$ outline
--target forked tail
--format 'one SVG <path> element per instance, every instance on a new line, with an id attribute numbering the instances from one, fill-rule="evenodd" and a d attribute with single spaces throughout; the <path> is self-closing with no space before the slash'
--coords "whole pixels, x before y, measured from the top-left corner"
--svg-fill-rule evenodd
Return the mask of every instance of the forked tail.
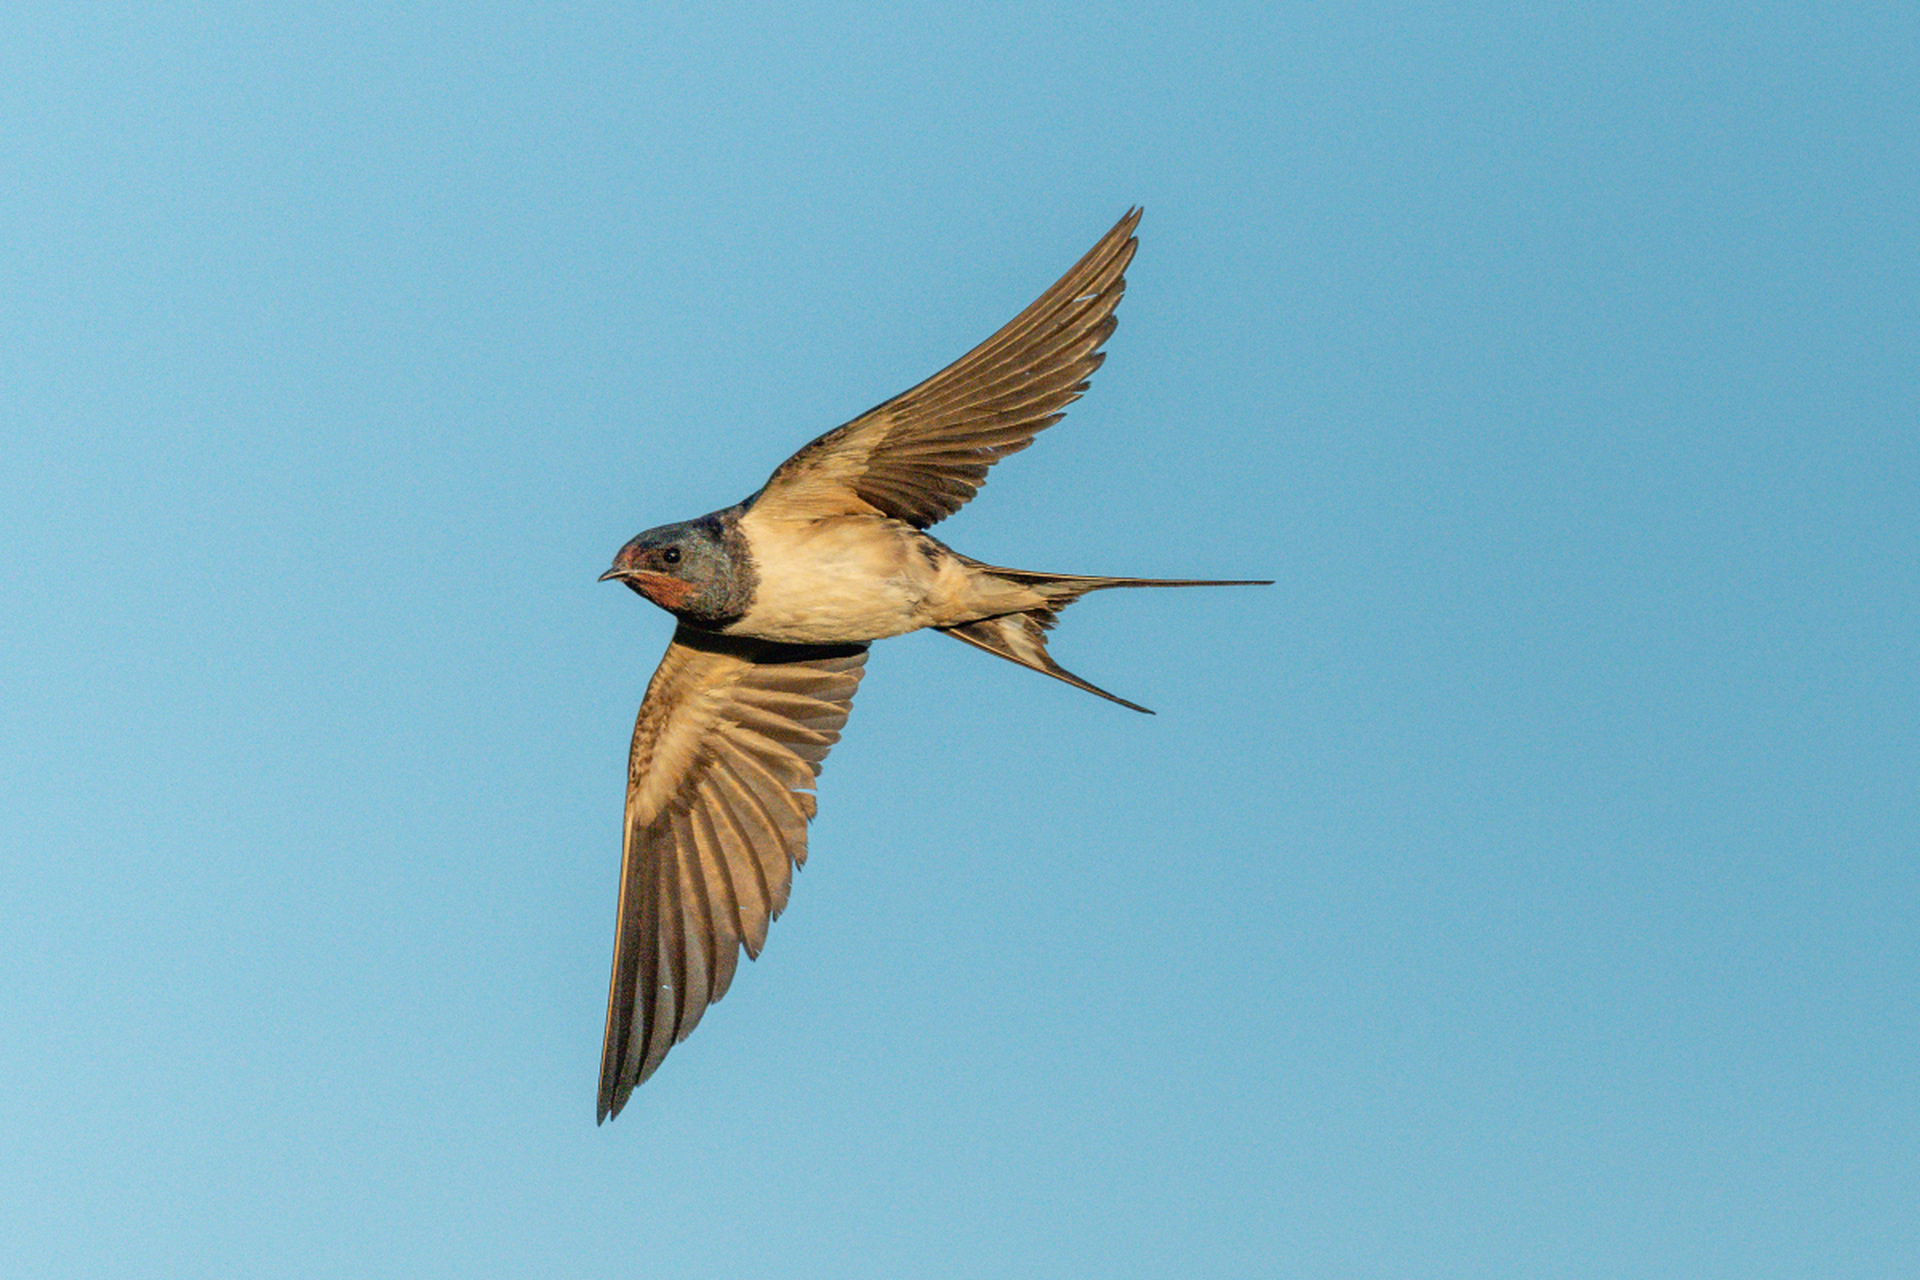
<path id="1" fill-rule="evenodd" d="M 1183 587 L 1249 585 L 1271 585 L 1271 580 L 1211 580 L 1126 578 L 1052 574 L 985 566 L 994 574 L 1033 588 L 1048 598 L 1048 605 L 1015 613 L 1004 614 L 946 628 L 942 631 L 975 647 L 1053 677 L 1137 712 L 1155 714 L 1149 709 L 1100 688 L 1060 667 L 1047 652 L 1045 633 L 1056 624 L 1059 612 L 1082 596 L 1095 590 L 1124 587 Z"/>

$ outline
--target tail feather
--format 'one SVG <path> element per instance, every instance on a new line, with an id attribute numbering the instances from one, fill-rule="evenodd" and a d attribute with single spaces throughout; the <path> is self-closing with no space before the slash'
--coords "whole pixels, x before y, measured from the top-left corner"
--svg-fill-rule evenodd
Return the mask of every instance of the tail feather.
<path id="1" fill-rule="evenodd" d="M 1102 689 L 1064 669 L 1051 659 L 1045 648 L 1044 630 L 1053 622 L 1053 610 L 1035 610 L 1024 613 L 1003 615 L 942 629 L 944 633 L 983 650 L 1043 673 L 1138 712 L 1154 714 L 1151 710 Z"/>
<path id="2" fill-rule="evenodd" d="M 1252 585 L 1272 585 L 1272 580 L 1229 580 L 1167 579 L 1074 575 L 1010 569 L 994 566 L 980 566 L 995 575 L 1030 586 L 1061 602 L 1062 607 L 1092 591 L 1124 587 L 1196 587 Z"/>
<path id="3" fill-rule="evenodd" d="M 1122 587 L 1177 587 L 1247 585 L 1272 585 L 1266 580 L 1149 579 L 1053 574 L 985 566 L 992 574 L 1028 585 L 1048 598 L 1048 605 L 1020 612 L 999 615 L 940 629 L 946 634 L 985 651 L 1040 672 L 1135 711 L 1154 715 L 1149 709 L 1104 690 L 1059 666 L 1046 651 L 1046 632 L 1056 624 L 1059 611 L 1090 591 Z"/>

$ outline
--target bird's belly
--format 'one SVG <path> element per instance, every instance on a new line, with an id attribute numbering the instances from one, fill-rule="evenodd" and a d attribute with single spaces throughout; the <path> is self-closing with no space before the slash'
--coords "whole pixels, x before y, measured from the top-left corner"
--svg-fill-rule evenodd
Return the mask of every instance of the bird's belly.
<path id="1" fill-rule="evenodd" d="M 724 630 L 728 633 L 787 643 L 837 643 L 870 641 L 914 630 L 929 623 L 927 600 L 938 576 L 937 568 L 893 527 L 896 522 L 854 518 L 806 522 L 754 521 L 751 514 L 741 522 L 748 539 L 757 580 L 748 610 Z"/>
<path id="2" fill-rule="evenodd" d="M 730 633 L 789 643 L 830 643 L 863 642 L 905 633 L 921 626 L 915 593 L 896 580 L 824 573 L 802 577 L 789 577 L 770 584 L 764 577 L 750 610 L 726 629 Z"/>

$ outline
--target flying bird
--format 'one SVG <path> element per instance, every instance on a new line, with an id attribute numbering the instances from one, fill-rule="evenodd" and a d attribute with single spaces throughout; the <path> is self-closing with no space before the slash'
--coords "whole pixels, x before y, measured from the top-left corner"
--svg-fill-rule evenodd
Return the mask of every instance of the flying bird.
<path id="1" fill-rule="evenodd" d="M 1143 579 L 1034 572 L 987 565 L 955 551 L 924 531 L 973 498 L 994 462 L 1027 446 L 1086 390 L 1113 330 L 1141 211 L 1134 208 L 1041 297 L 985 342 L 924 382 L 812 441 L 779 466 L 760 490 L 731 508 L 642 532 L 621 548 L 607 574 L 677 617 L 679 625 L 639 709 L 631 747 L 618 916 L 598 1100 L 599 1120 L 613 1116 L 732 984 L 740 950 L 757 958 L 769 926 L 787 904 L 793 867 L 804 862 L 815 778 L 845 723 L 871 641 L 928 627 L 1137 711 L 1147 710 L 1065 671 L 1048 655 L 1046 639 L 1061 610 L 1089 592 L 1108 588 L 1267 584 L 1261 582 Z"/>

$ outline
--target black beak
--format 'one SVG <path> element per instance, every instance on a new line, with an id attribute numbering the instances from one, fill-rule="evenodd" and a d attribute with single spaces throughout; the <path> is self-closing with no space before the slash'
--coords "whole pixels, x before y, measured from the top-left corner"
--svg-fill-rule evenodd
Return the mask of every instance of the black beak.
<path id="1" fill-rule="evenodd" d="M 596 581 L 603 582 L 612 579 L 620 578 L 624 576 L 624 572 L 616 567 L 608 570 L 599 577 Z"/>

